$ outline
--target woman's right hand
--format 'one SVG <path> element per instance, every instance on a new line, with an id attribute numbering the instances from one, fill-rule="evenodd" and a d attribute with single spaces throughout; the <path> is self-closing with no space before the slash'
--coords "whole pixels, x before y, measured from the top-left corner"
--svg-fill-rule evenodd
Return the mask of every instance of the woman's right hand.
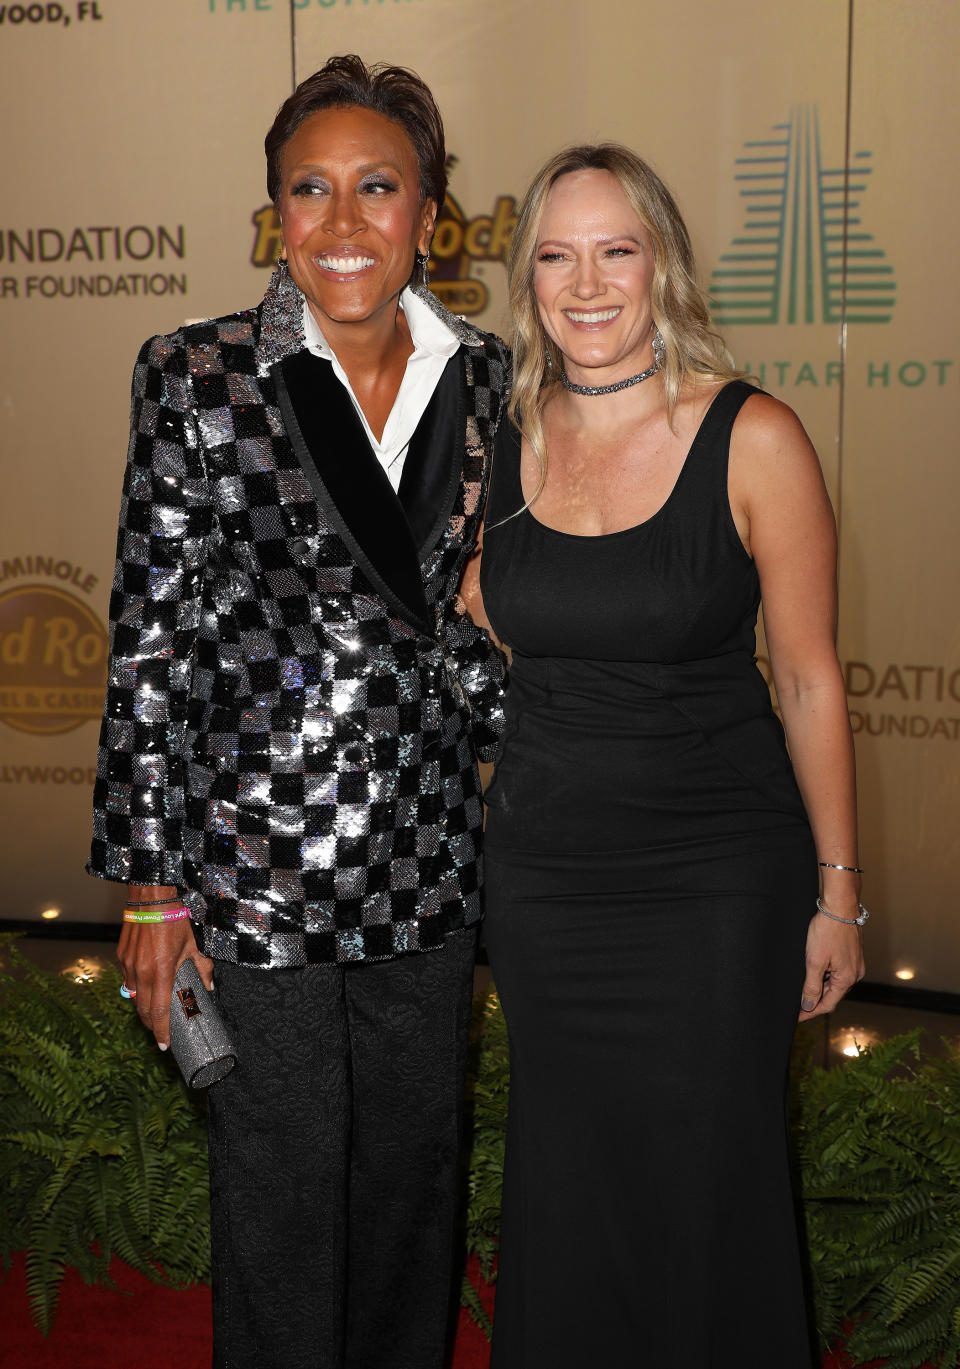
<path id="1" fill-rule="evenodd" d="M 169 1047 L 169 1013 L 174 981 L 181 964 L 188 958 L 193 960 L 203 983 L 211 991 L 213 987 L 213 960 L 201 954 L 197 947 L 190 920 L 183 920 L 164 923 L 124 923 L 117 950 L 126 986 L 135 992 L 134 1003 L 142 1022 L 154 1035 L 161 1051 Z M 163 893 L 131 888 L 131 898 L 142 899 L 164 897 Z"/>

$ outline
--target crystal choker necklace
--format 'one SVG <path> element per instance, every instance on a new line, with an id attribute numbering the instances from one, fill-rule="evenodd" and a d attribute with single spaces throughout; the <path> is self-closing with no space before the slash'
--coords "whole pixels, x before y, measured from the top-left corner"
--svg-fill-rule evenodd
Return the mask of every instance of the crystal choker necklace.
<path id="1" fill-rule="evenodd" d="M 640 373 L 612 384 L 601 386 L 585 386 L 576 384 L 570 381 L 563 368 L 560 372 L 560 380 L 565 389 L 576 394 L 588 396 L 604 395 L 614 393 L 640 383 L 648 379 L 661 370 L 660 364 L 655 361 L 653 365 Z"/>

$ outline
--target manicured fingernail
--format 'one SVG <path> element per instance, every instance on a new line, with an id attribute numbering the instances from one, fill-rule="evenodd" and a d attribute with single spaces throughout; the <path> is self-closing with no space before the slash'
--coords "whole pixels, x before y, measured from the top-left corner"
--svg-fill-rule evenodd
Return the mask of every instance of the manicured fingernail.
<path id="1" fill-rule="evenodd" d="M 158 1043 L 158 1047 L 160 1051 L 164 1052 L 168 1050 L 168 1043 Z"/>
<path id="2" fill-rule="evenodd" d="M 801 1003 L 802 1011 L 811 1011 L 815 1005 L 814 1000 L 807 998 L 803 998 Z"/>

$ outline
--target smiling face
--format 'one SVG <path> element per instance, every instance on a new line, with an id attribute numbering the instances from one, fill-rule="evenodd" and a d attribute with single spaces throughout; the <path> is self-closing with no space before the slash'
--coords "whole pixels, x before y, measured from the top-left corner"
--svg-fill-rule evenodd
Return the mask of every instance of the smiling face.
<path id="1" fill-rule="evenodd" d="M 561 175 L 547 195 L 537 237 L 533 283 L 540 317 L 545 331 L 563 353 L 569 378 L 578 384 L 605 385 L 638 373 L 653 364 L 652 339 L 654 327 L 649 298 L 655 263 L 648 233 L 612 173 L 593 169 Z"/>
<path id="2" fill-rule="evenodd" d="M 307 299 L 313 315 L 330 343 L 342 328 L 365 323 L 394 325 L 398 296 L 410 277 L 416 251 L 427 252 L 436 214 L 435 202 L 420 203 L 419 168 L 413 146 L 403 127 L 370 110 L 356 106 L 325 109 L 307 118 L 284 145 L 279 208 L 283 231 L 283 251 L 292 277 Z"/>

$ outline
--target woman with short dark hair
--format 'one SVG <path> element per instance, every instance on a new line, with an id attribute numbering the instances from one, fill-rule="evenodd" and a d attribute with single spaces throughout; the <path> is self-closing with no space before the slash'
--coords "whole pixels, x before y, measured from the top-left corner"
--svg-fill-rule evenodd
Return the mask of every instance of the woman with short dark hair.
<path id="1" fill-rule="evenodd" d="M 281 189 L 283 149 L 300 125 L 313 114 L 332 107 L 365 108 L 399 124 L 410 140 L 417 160 L 422 204 L 433 199 L 439 212 L 445 200 L 447 184 L 445 137 L 441 116 L 430 91 L 415 73 L 401 67 L 377 63 L 369 67 L 355 54 L 332 57 L 323 67 L 302 82 L 281 106 L 265 139 L 268 196 L 278 204 Z"/>
<path id="2" fill-rule="evenodd" d="M 282 220 L 283 253 L 261 306 L 149 340 L 138 358 L 111 617 L 112 651 L 96 787 L 91 873 L 130 885 L 118 952 L 128 995 L 165 1050 L 173 976 L 187 957 L 216 991 L 236 1042 L 239 1065 L 209 1093 L 215 1364 L 236 1369 L 441 1369 L 449 1317 L 460 1115 L 480 882 L 481 803 L 476 758 L 492 756 L 502 725 L 502 661 L 464 614 L 457 585 L 478 537 L 493 441 L 507 393 L 504 345 L 450 316 L 421 284 L 445 186 L 443 125 L 428 88 L 409 70 L 334 57 L 285 101 L 267 137 L 268 189 Z"/>

